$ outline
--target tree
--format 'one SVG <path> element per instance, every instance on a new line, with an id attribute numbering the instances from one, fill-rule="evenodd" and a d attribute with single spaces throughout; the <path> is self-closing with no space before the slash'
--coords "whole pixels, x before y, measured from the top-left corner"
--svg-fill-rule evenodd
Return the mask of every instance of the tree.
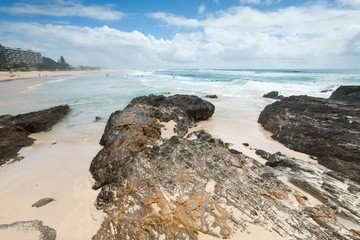
<path id="1" fill-rule="evenodd" d="M 59 68 L 62 70 L 69 69 L 70 67 L 71 66 L 67 63 L 66 62 L 63 56 L 60 56 L 60 58 L 58 62 L 59 64 Z"/>

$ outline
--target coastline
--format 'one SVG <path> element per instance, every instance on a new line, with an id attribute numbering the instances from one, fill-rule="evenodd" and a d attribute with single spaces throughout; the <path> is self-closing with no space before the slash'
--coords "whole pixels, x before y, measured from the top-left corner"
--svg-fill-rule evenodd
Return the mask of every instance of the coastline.
<path id="1" fill-rule="evenodd" d="M 115 72 L 119 70 L 106 70 L 100 69 L 102 70 L 95 70 L 77 71 L 73 71 L 69 70 L 65 71 L 34 71 L 24 72 L 20 71 L 14 72 L 11 74 L 8 72 L 0 71 L 0 82 L 24 79 L 46 79 L 46 78 L 62 76 L 81 75 L 99 73 Z"/>
<path id="2" fill-rule="evenodd" d="M 90 239 L 99 228 L 105 215 L 94 207 L 94 203 L 99 192 L 92 189 L 93 180 L 89 170 L 90 163 L 101 147 L 98 142 L 100 137 L 84 138 L 76 138 L 64 137 L 57 124 L 50 131 L 29 135 L 36 140 L 34 144 L 19 151 L 19 155 L 24 157 L 23 160 L 6 164 L 0 167 L 0 197 L 0 220 L 0 224 L 9 224 L 20 221 L 26 221 L 41 220 L 44 225 L 56 229 L 57 239 Z M 13 81 L 0 81 L 4 86 L 1 91 L 0 105 L 6 106 L 16 102 L 25 104 L 29 99 L 21 92 L 32 86 L 46 82 L 50 78 L 30 78 Z M 0 234 L 0 239 L 38 239 L 40 233 L 33 229 L 15 231 L 1 229 Z M 33 204 L 43 198 L 55 198 L 53 202 L 39 208 L 32 207 Z M 72 75 L 74 72 L 58 72 L 56 76 Z M 91 74 L 98 73 L 97 71 L 82 71 L 81 74 Z"/>
<path id="3" fill-rule="evenodd" d="M 65 127 L 54 126 L 53 130 L 45 133 L 35 134 L 31 136 L 37 139 L 35 144 L 20 151 L 20 155 L 26 157 L 22 161 L 3 166 L 0 170 L 0 196 L 8 196 L 0 200 L 0 224 L 8 224 L 16 221 L 41 219 L 44 224 L 56 229 L 59 239 L 90 239 L 100 227 L 104 216 L 103 211 L 95 209 L 94 204 L 98 192 L 91 189 L 94 182 L 89 172 L 89 167 L 92 160 L 101 147 L 98 143 L 100 136 L 88 139 L 82 138 L 69 138 L 71 130 L 67 131 Z M 215 114 L 209 120 L 197 122 L 198 126 L 190 131 L 204 129 L 217 138 L 231 144 L 230 147 L 264 164 L 265 160 L 255 154 L 255 149 L 262 149 L 272 153 L 279 151 L 288 156 L 317 163 L 305 154 L 290 150 L 280 143 L 270 138 L 271 133 L 265 131 L 257 121 L 260 113 L 266 105 L 275 101 L 261 98 L 249 99 L 239 97 L 235 99 L 206 99 L 216 106 Z M 40 198 L 52 197 L 57 200 L 39 209 L 30 207 Z M 17 87 L 17 91 L 6 93 L 10 96 L 24 89 L 30 81 L 13 81 Z M 174 122 L 168 122 L 164 127 L 170 132 L 162 132 L 167 139 L 173 135 Z M 251 233 L 243 235 L 248 239 L 256 239 L 259 229 L 250 228 Z M 47 81 L 46 78 L 33 78 L 30 85 L 42 81 Z M 295 188 L 300 193 L 312 201 L 312 196 Z M 200 239 L 212 239 L 207 236 L 198 235 Z M 240 109 L 238 112 L 234 113 L 233 106 Z M 290 185 L 285 180 L 281 179 L 284 183 Z M 242 143 L 249 143 L 248 147 Z"/>

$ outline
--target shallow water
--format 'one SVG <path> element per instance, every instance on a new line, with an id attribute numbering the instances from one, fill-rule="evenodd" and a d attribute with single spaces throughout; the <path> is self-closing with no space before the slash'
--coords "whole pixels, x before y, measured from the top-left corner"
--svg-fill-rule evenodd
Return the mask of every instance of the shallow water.
<path id="1" fill-rule="evenodd" d="M 272 103 L 263 99 L 261 95 L 274 90 L 285 96 L 294 95 L 307 95 L 319 97 L 330 97 L 331 91 L 342 85 L 351 85 L 360 84 L 360 70 L 195 70 L 178 70 L 137 70 L 113 72 L 107 78 L 105 73 L 82 76 L 72 76 L 52 78 L 41 80 L 34 79 L 0 83 L 0 114 L 17 114 L 46 108 L 62 104 L 69 104 L 72 109 L 70 115 L 54 130 L 66 138 L 100 138 L 108 117 L 114 111 L 123 109 L 134 97 L 151 94 L 191 94 L 203 97 L 209 94 L 215 94 L 220 98 L 211 100 L 217 105 L 216 114 L 226 119 L 228 115 L 240 116 L 249 111 L 257 114 L 267 104 Z M 8 88 L 17 89 L 16 94 L 6 94 Z M 99 122 L 95 122 L 96 115 L 102 118 Z"/>

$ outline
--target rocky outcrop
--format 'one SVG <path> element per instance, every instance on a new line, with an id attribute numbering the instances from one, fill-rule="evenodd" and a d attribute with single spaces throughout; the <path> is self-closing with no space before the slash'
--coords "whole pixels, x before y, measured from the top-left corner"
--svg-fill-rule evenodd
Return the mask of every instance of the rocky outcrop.
<path id="1" fill-rule="evenodd" d="M 90 170 L 95 180 L 94 189 L 101 189 L 96 201 L 96 207 L 103 210 L 107 215 L 98 232 L 94 235 L 93 239 L 197 239 L 200 235 L 226 239 L 241 239 L 251 228 L 264 230 L 264 238 L 276 235 L 286 239 L 357 239 L 352 232 L 337 223 L 333 217 L 334 210 L 324 205 L 317 208 L 308 207 L 301 194 L 291 189 L 278 180 L 271 169 L 231 149 L 220 140 L 203 131 L 187 134 L 188 128 L 194 125 L 198 113 L 186 109 L 183 102 L 192 102 L 190 109 L 198 109 L 201 113 L 210 106 L 206 101 L 192 97 L 179 95 L 172 97 L 154 96 L 135 98 L 124 110 L 113 113 L 108 122 L 101 143 L 104 147 L 92 161 Z M 176 121 L 175 135 L 168 139 L 161 138 L 161 122 Z M 298 209 L 294 209 L 292 201 L 297 196 L 303 205 Z M 313 215 L 317 217 L 319 224 L 311 220 Z M 197 102 L 201 107 L 194 105 L 193 102 Z M 207 112 L 206 117 L 212 116 Z"/>
<path id="2" fill-rule="evenodd" d="M 283 95 L 279 95 L 279 92 L 277 91 L 272 91 L 270 92 L 269 92 L 263 95 L 264 98 L 280 99 L 283 99 L 284 97 Z"/>
<path id="3" fill-rule="evenodd" d="M 257 150 L 256 153 L 267 160 L 266 165 L 267 165 L 275 169 L 274 173 L 276 175 L 300 188 L 314 197 L 327 206 L 335 211 L 336 215 L 352 221 L 360 227 L 360 215 L 359 208 L 360 204 L 359 191 L 354 189 L 359 189 L 360 185 L 359 183 L 349 180 L 343 174 L 332 171 L 320 165 L 298 159 L 287 157 L 279 152 L 271 154 L 262 150 Z"/>
<path id="4" fill-rule="evenodd" d="M 341 102 L 330 99 L 326 99 L 303 96 L 292 96 L 266 106 L 260 115 L 258 121 L 267 130 L 273 133 L 272 138 L 282 143 L 291 149 L 308 154 L 315 157 L 319 163 L 335 171 L 340 172 L 354 180 L 360 182 L 360 110 L 359 106 L 351 102 Z"/>
<path id="5" fill-rule="evenodd" d="M 0 236 L 2 231 L 9 231 L 23 233 L 23 239 L 28 239 L 29 235 L 34 237 L 34 234 L 30 234 L 33 233 L 39 233 L 35 235 L 40 235 L 39 236 L 39 240 L 55 240 L 56 238 L 56 232 L 54 229 L 47 226 L 44 226 L 42 221 L 36 220 L 32 220 L 34 221 L 23 221 L 15 222 L 11 224 L 4 224 L 0 225 Z M 4 234 L 5 237 L 9 237 L 8 235 Z M 18 234 L 18 237 L 20 237 L 20 234 Z M 6 238 L 6 239 L 10 239 L 11 237 L 10 238 Z M 10 234 L 10 236 L 14 236 L 12 235 Z"/>
<path id="6" fill-rule="evenodd" d="M 0 116 L 0 165 L 6 163 L 9 159 L 17 157 L 18 151 L 23 147 L 33 144 L 34 140 L 28 136 L 33 133 L 50 130 L 52 126 L 69 113 L 70 109 L 68 105 L 63 105 L 43 110 L 24 114 L 20 114 L 15 116 L 9 115 L 4 115 Z"/>
<path id="7" fill-rule="evenodd" d="M 214 105 L 207 101 L 204 101 L 200 98 L 196 96 L 186 95 L 177 95 L 166 97 L 162 95 L 158 96 L 154 95 L 148 95 L 150 96 L 136 98 L 131 101 L 130 105 L 134 105 L 138 103 L 144 103 L 154 107 L 173 108 L 175 107 L 191 116 L 195 121 L 204 120 L 210 118 L 213 114 L 215 110 Z"/>
<path id="8" fill-rule="evenodd" d="M 339 88 L 334 91 L 330 97 L 330 99 L 345 101 L 356 101 L 360 103 L 360 86 L 340 86 Z"/>

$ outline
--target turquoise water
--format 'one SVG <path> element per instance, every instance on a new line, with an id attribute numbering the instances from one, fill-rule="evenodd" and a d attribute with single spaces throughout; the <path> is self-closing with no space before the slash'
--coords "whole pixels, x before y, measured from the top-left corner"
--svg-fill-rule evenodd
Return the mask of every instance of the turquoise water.
<path id="1" fill-rule="evenodd" d="M 22 92 L 27 101 L 0 106 L 0 115 L 8 113 L 13 114 L 41 109 L 62 104 L 70 104 L 72 112 L 61 125 L 62 130 L 66 129 L 73 134 L 84 135 L 101 135 L 107 119 L 110 114 L 125 107 L 133 97 L 151 94 L 192 94 L 202 97 L 208 94 L 216 94 L 219 98 L 211 101 L 218 103 L 229 101 L 244 105 L 259 102 L 263 94 L 275 90 L 284 96 L 295 95 L 307 95 L 319 97 L 330 97 L 331 91 L 342 85 L 360 85 L 360 70 L 235 70 L 218 69 L 214 70 L 174 69 L 176 70 L 138 70 L 115 72 L 111 72 L 109 77 L 105 77 L 105 73 L 82 76 L 51 78 L 44 83 L 31 86 Z M 103 117 L 102 121 L 94 123 L 95 116 Z M 233 113 L 237 111 L 237 105 L 232 108 Z M 260 103 L 259 107 L 263 107 Z"/>

